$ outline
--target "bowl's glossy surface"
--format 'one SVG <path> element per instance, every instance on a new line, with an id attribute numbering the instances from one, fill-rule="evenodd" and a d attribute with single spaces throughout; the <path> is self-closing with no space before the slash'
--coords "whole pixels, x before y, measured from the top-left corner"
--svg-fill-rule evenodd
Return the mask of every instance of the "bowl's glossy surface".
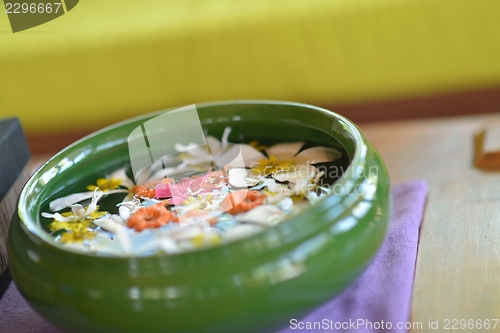
<path id="1" fill-rule="evenodd" d="M 259 101 L 237 101 L 196 105 L 202 124 L 211 134 L 220 135 L 226 125 L 232 126 L 234 134 L 250 139 L 310 140 L 341 148 L 350 157 L 344 174 L 336 183 L 336 192 L 288 221 L 254 236 L 224 245 L 196 252 L 139 258 L 105 258 L 72 253 L 56 245 L 53 238 L 41 229 L 40 213 L 50 197 L 67 193 L 78 183 L 128 163 L 127 137 L 136 126 L 160 113 L 144 115 L 101 130 L 77 142 L 56 155 L 32 176 L 20 196 L 18 214 L 14 216 L 9 233 L 9 254 L 13 278 L 24 297 L 37 312 L 67 332 L 239 332 L 272 331 L 337 294 L 358 276 L 368 264 L 384 240 L 390 216 L 390 187 L 385 167 L 379 155 L 352 123 L 335 113 L 316 107 L 294 103 Z"/>

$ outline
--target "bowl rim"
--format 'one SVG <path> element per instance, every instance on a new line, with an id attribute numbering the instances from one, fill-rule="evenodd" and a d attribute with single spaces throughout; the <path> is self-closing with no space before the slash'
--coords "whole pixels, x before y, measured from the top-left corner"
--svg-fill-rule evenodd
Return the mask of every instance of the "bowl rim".
<path id="1" fill-rule="evenodd" d="M 175 254 L 156 254 L 149 256 L 137 256 L 129 255 L 116 257 L 102 256 L 89 252 L 75 252 L 58 244 L 50 234 L 44 231 L 37 221 L 31 220 L 26 200 L 28 191 L 41 176 L 48 171 L 47 166 L 58 159 L 63 158 L 65 154 L 77 146 L 98 135 L 136 121 L 145 120 L 160 114 L 180 108 L 178 106 L 146 113 L 123 120 L 93 132 L 67 146 L 54 155 L 41 166 L 32 174 L 20 193 L 17 208 L 17 216 L 23 230 L 36 244 L 50 248 L 50 250 L 78 256 L 89 257 L 102 260 L 127 260 L 131 258 L 144 261 L 155 260 L 159 258 L 173 258 L 213 252 L 219 252 L 225 248 L 237 249 L 241 253 L 255 246 L 254 239 L 259 238 L 263 239 L 270 238 L 275 239 L 280 234 L 279 229 L 287 225 L 291 225 L 294 221 L 302 219 L 310 212 L 312 207 L 305 209 L 285 222 L 262 231 L 256 234 L 224 244 L 202 249 Z M 348 182 L 357 180 L 355 174 L 352 170 L 363 164 L 367 151 L 365 139 L 357 126 L 347 118 L 335 112 L 313 105 L 295 102 L 271 100 L 231 100 L 197 103 L 195 105 L 197 109 L 220 106 L 239 105 L 269 105 L 292 106 L 314 110 L 329 117 L 335 118 L 336 122 L 341 123 L 350 135 L 355 147 L 348 166 L 340 178 L 334 183 L 343 186 Z M 336 198 L 332 193 L 314 204 L 315 207 L 325 206 L 325 200 L 330 199 L 330 204 L 322 208 L 328 208 L 341 202 L 344 198 Z M 354 177 L 350 179 L 347 175 Z"/>

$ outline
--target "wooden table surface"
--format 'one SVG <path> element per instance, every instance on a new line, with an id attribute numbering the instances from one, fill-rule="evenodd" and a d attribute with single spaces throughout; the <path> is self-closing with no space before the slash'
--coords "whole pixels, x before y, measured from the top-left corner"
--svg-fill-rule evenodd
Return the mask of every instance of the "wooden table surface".
<path id="1" fill-rule="evenodd" d="M 410 321 L 423 323 L 423 330 L 413 331 L 427 331 L 429 321 L 439 320 L 439 329 L 432 332 L 443 331 L 445 320 L 462 319 L 500 319 L 500 173 L 479 171 L 473 167 L 473 135 L 484 128 L 500 128 L 500 114 L 433 119 L 399 121 L 364 124 L 359 127 L 381 154 L 387 165 L 392 183 L 396 184 L 415 179 L 425 179 L 429 186 L 429 195 L 420 236 Z M 500 322 L 495 329 L 468 329 L 459 331 L 481 332 L 500 331 Z M 35 156 L 32 162 L 34 168 L 50 156 Z"/>
<path id="2" fill-rule="evenodd" d="M 500 172 L 484 172 L 473 167 L 473 135 L 484 128 L 500 128 L 500 114 L 475 116 L 424 120 L 390 122 L 362 125 L 361 129 L 381 154 L 386 163 L 393 184 L 415 179 L 425 179 L 429 186 L 429 194 L 420 236 L 412 305 L 411 320 L 424 323 L 425 332 L 429 321 L 439 320 L 439 331 L 443 331 L 445 319 L 500 319 Z M 477 332 L 500 331 L 500 322 L 495 330 L 473 329 L 464 331 Z"/>

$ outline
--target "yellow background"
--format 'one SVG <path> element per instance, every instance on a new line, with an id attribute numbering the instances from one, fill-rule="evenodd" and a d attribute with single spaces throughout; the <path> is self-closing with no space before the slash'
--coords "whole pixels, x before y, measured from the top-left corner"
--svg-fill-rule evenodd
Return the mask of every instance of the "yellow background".
<path id="1" fill-rule="evenodd" d="M 0 116 L 19 116 L 27 134 L 47 133 L 99 127 L 137 114 L 167 107 L 220 99 L 257 98 L 291 100 L 320 104 L 356 103 L 496 86 L 500 85 L 500 0 L 309 0 L 305 1 L 151 0 L 144 1 L 114 0 L 82 0 L 75 8 L 60 18 L 29 30 L 12 34 L 6 13 L 0 13 Z"/>

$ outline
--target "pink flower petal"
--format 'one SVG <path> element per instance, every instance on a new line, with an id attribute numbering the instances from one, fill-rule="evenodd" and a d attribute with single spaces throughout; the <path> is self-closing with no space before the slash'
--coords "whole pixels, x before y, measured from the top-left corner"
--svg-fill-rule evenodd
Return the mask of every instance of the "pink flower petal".
<path id="1" fill-rule="evenodd" d="M 170 187 L 172 185 L 167 184 L 162 182 L 162 183 L 157 184 L 155 187 L 156 194 L 156 198 L 167 198 L 172 197 L 172 195 Z"/>
<path id="2" fill-rule="evenodd" d="M 189 178 L 187 177 L 182 179 L 178 182 L 174 184 L 159 183 L 155 188 L 157 198 L 173 198 L 169 201 L 175 205 L 179 205 L 192 194 L 199 194 L 207 192 L 211 192 L 206 189 L 202 189 L 201 187 L 206 181 L 210 177 L 210 169 L 203 177 Z"/>

